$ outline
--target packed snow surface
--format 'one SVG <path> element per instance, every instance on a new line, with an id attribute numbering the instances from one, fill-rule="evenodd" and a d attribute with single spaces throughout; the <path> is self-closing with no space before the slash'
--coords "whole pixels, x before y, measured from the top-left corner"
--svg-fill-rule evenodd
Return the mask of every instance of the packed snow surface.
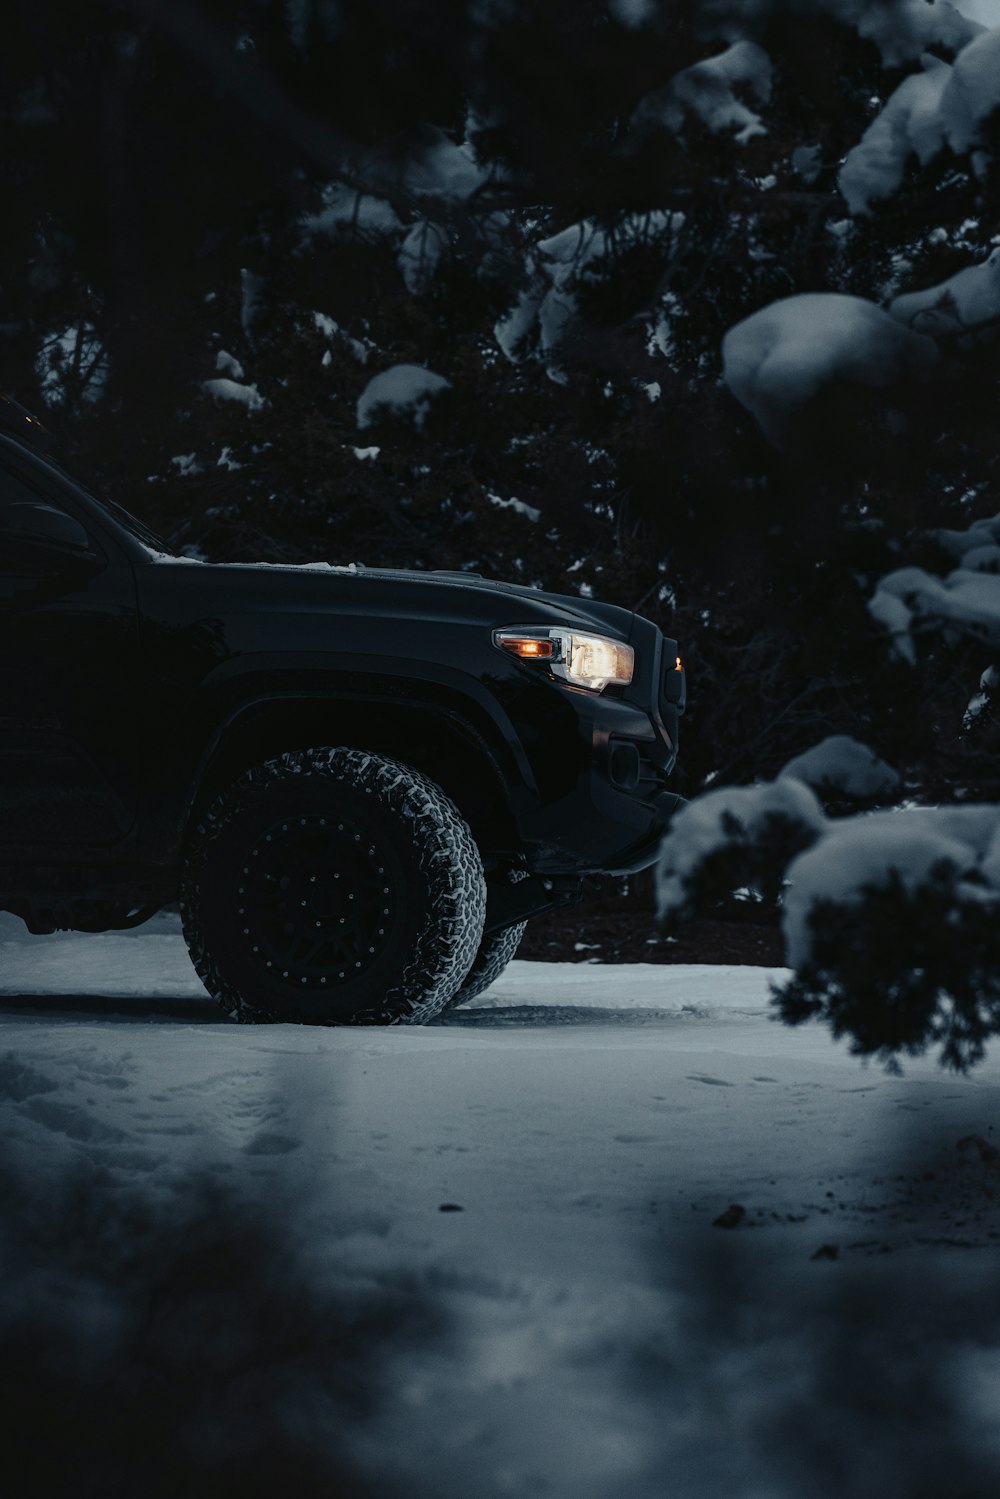
<path id="1" fill-rule="evenodd" d="M 184 1216 L 189 1202 L 250 1203 L 300 1265 L 292 1294 L 362 1308 L 381 1298 L 390 1327 L 415 1307 L 433 1311 L 423 1338 L 388 1340 L 373 1408 L 358 1407 L 336 1439 L 379 1494 L 459 1499 L 536 1495 L 572 1499 L 703 1499 L 706 1494 L 801 1496 L 780 1466 L 782 1445 L 828 1420 L 824 1354 L 832 1327 L 851 1327 L 852 1285 L 869 1287 L 865 1334 L 892 1351 L 891 1388 L 899 1381 L 899 1340 L 888 1310 L 910 1285 L 921 1294 L 902 1309 L 907 1333 L 961 1285 L 975 1298 L 972 1327 L 948 1317 L 949 1412 L 957 1403 L 966 1455 L 988 1436 L 989 1348 L 982 1309 L 994 1305 L 988 1275 L 1000 1226 L 986 1142 L 1000 1107 L 1000 1067 L 994 1058 L 966 1080 L 917 1062 L 899 1079 L 862 1066 L 815 1027 L 791 1032 L 767 1018 L 769 973 L 754 968 L 518 964 L 468 1008 L 429 1028 L 319 1030 L 294 1026 L 246 1027 L 222 1021 L 190 967 L 173 917 L 161 916 L 132 934 L 29 938 L 15 918 L 0 917 L 0 1105 L 7 1153 L 31 1188 L 6 1228 L 28 1241 L 59 1203 L 83 1201 L 142 1232 Z M 213 1291 L 173 1332 L 169 1349 L 204 1346 L 217 1439 L 246 1440 L 236 1418 L 255 1370 L 227 1364 L 227 1322 L 255 1265 L 242 1263 L 238 1237 L 223 1278 L 232 1300 Z M 52 1340 L 61 1318 L 95 1351 L 113 1337 L 113 1287 L 99 1291 L 90 1271 L 46 1275 L 48 1248 L 10 1293 Z M 856 1442 L 870 1465 L 883 1427 L 866 1428 L 863 1370 L 858 1414 L 842 1391 L 837 1410 L 848 1465 Z M 290 1430 L 293 1442 L 323 1441 L 326 1406 L 306 1390 Z M 272 1398 L 288 1399 L 310 1372 L 281 1347 Z M 902 1412 L 918 1460 L 923 1416 L 919 1404 Z M 853 1494 L 839 1465 L 836 1490 L 817 1472 L 813 1495 Z M 58 1238 L 60 1256 L 87 1225 L 68 1218 Z M 889 1371 L 875 1362 L 880 1411 Z"/>

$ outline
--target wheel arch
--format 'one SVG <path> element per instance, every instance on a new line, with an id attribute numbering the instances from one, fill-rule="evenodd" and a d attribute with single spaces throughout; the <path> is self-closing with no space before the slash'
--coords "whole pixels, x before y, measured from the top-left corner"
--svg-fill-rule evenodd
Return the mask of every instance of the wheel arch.
<path id="1" fill-rule="evenodd" d="M 186 830 L 223 790 L 253 766 L 282 753 L 323 746 L 336 746 L 364 750 L 403 762 L 433 780 L 455 802 L 483 851 L 513 847 L 518 842 L 507 782 L 498 751 L 460 709 L 450 704 L 378 696 L 268 694 L 242 706 L 219 730 L 200 767 L 187 810 Z"/>

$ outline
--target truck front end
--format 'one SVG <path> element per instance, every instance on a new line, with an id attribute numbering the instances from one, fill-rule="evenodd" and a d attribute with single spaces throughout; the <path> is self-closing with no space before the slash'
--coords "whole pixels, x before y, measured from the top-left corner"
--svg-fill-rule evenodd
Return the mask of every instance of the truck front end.
<path id="1" fill-rule="evenodd" d="M 574 609 L 591 615 L 586 628 L 511 621 L 493 631 L 494 650 L 505 659 L 493 686 L 524 749 L 534 785 L 524 800 L 523 817 L 516 796 L 514 808 L 534 872 L 541 874 L 629 873 L 645 868 L 654 861 L 660 837 L 681 799 L 669 784 L 677 756 L 679 721 L 686 703 L 686 676 L 676 640 L 663 635 L 653 622 L 624 610 L 574 601 Z"/>

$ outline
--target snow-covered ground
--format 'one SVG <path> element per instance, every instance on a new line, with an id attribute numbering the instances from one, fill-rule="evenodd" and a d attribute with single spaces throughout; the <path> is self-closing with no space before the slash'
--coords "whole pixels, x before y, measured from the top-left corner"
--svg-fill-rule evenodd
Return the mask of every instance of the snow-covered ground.
<path id="1" fill-rule="evenodd" d="M 11 1263 L 2 1317 L 33 1315 L 60 1360 L 92 1346 L 115 1349 L 100 1272 L 73 1257 L 74 1217 L 44 1225 L 83 1193 L 91 1215 L 133 1225 L 136 1246 L 122 1257 L 128 1287 L 155 1224 L 183 1216 L 193 1198 L 262 1215 L 319 1310 L 382 1307 L 377 1371 L 356 1366 L 373 1404 L 351 1409 L 330 1441 L 376 1493 L 486 1499 L 509 1494 L 591 1499 L 750 1496 L 979 1494 L 980 1463 L 1000 1462 L 996 1415 L 1000 1370 L 996 1258 L 1000 1237 L 1000 1063 L 994 1054 L 968 1079 L 914 1061 L 899 1078 L 862 1065 L 815 1027 L 791 1032 L 768 1018 L 768 971 L 734 967 L 515 963 L 492 989 L 442 1023 L 423 1029 L 246 1028 L 220 1020 L 190 967 L 173 917 L 163 915 L 131 935 L 29 937 L 15 918 L 0 917 L 0 1112 L 15 1185 L 5 1196 Z M 183 1336 L 229 1393 L 246 1376 L 214 1365 L 232 1330 L 204 1301 Z M 296 1395 L 298 1415 L 281 1439 L 308 1447 L 324 1440 L 326 1415 Z M 934 1489 L 940 1465 L 958 1461 L 970 1480 Z M 294 1384 L 285 1365 L 274 1377 L 275 1401 Z M 211 1403 L 226 1442 L 227 1400 Z M 823 1467 L 829 1442 L 842 1456 Z"/>

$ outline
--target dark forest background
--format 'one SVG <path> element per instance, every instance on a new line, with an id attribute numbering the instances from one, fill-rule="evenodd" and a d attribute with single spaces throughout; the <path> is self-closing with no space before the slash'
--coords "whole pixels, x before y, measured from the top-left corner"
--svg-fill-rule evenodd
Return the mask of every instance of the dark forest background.
<path id="1" fill-rule="evenodd" d="M 994 796 L 999 730 L 990 708 L 963 727 L 964 709 L 993 652 L 968 638 L 929 641 L 916 670 L 896 659 L 866 606 L 877 577 L 904 561 L 934 563 L 933 525 L 962 525 L 996 510 L 998 378 L 991 346 L 956 350 L 946 377 L 891 404 L 850 388 L 826 393 L 784 453 L 770 446 L 721 381 L 720 341 L 727 328 L 774 299 L 807 290 L 847 291 L 875 299 L 933 283 L 988 254 L 1000 229 L 997 169 L 976 173 L 949 151 L 910 173 L 892 202 L 853 220 L 837 188 L 837 167 L 912 64 L 894 67 L 830 7 L 761 6 L 757 35 L 774 68 L 764 133 L 709 129 L 694 113 L 667 128 L 647 106 L 680 70 L 720 50 L 697 4 L 505 0 L 136 0 L 89 4 L 43 0 L 12 6 L 0 56 L 0 386 L 46 419 L 66 465 L 150 522 L 175 547 L 203 557 L 466 569 L 613 601 L 643 611 L 683 642 L 692 690 L 678 789 L 764 777 L 829 732 L 853 733 L 902 770 L 911 795 Z M 357 400 L 374 374 L 399 363 L 421 364 L 451 382 L 419 423 L 403 412 L 358 429 Z M 509 314 L 555 296 L 519 340 Z M 581 252 L 543 248 L 575 225 Z M 205 382 L 231 378 L 245 399 L 219 397 Z"/>

